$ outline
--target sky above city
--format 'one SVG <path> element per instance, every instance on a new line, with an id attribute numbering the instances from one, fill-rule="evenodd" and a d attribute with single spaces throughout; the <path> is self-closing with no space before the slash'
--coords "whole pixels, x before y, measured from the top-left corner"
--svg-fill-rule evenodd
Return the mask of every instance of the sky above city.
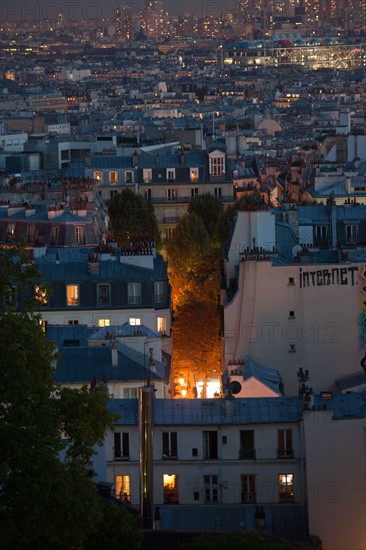
<path id="1" fill-rule="evenodd" d="M 0 23 L 18 21 L 26 23 L 35 23 L 56 18 L 56 14 L 62 14 L 64 22 L 72 22 L 81 18 L 93 22 L 97 22 L 103 19 L 113 20 L 118 6 L 129 6 L 134 13 L 141 12 L 145 4 L 145 0 L 30 0 L 3 0 L 0 4 Z M 171 14 L 194 14 L 199 16 L 212 15 L 216 17 L 222 16 L 229 11 L 239 11 L 239 0 L 212 1 L 200 0 L 164 0 L 164 8 Z"/>

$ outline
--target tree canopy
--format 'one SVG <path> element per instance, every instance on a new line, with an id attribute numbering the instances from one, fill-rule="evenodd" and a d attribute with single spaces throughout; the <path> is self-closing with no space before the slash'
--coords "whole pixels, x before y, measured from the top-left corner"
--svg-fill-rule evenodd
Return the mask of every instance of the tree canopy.
<path id="1" fill-rule="evenodd" d="M 91 462 L 95 446 L 103 442 L 105 430 L 115 418 L 107 409 L 108 395 L 104 388 L 74 390 L 59 387 L 53 380 L 53 362 L 55 358 L 55 348 L 46 338 L 40 324 L 40 315 L 32 308 L 36 302 L 22 300 L 21 294 L 29 284 L 33 285 L 36 270 L 23 251 L 0 249 L 0 321 L 1 325 L 0 338 L 0 534 L 1 548 L 5 550 L 24 549 L 82 549 L 92 533 L 96 532 L 103 518 L 103 508 L 90 474 Z"/>
<path id="2" fill-rule="evenodd" d="M 202 221 L 211 239 L 215 239 L 217 235 L 218 220 L 224 210 L 222 201 L 219 198 L 207 193 L 194 197 L 188 207 L 188 213 L 195 213 Z"/>
<path id="3" fill-rule="evenodd" d="M 109 204 L 109 212 L 110 224 L 113 235 L 119 246 L 124 247 L 129 245 L 131 241 L 147 240 L 154 241 L 159 249 L 160 245 L 160 235 L 157 221 L 152 204 L 148 200 L 128 189 L 124 189 L 112 198 Z"/>
<path id="4" fill-rule="evenodd" d="M 167 245 L 169 277 L 172 287 L 172 293 L 174 313 L 174 368 L 178 373 L 188 370 L 197 377 L 208 377 L 210 373 L 220 371 L 220 321 L 218 307 L 219 280 L 218 271 L 220 256 L 220 241 L 218 231 L 218 222 L 222 215 L 223 209 L 221 202 L 211 195 L 200 195 L 192 201 L 187 213 L 180 221 L 172 238 Z"/>

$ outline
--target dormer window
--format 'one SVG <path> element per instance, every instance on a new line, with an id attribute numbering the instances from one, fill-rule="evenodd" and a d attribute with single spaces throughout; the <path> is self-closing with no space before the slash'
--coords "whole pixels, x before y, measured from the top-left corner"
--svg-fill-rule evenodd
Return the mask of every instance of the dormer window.
<path id="1" fill-rule="evenodd" d="M 166 174 L 167 180 L 168 182 L 172 182 L 175 181 L 175 169 L 173 168 L 168 168 Z"/>
<path id="2" fill-rule="evenodd" d="M 141 303 L 141 284 L 139 283 L 129 283 L 128 286 L 128 303 L 131 305 L 137 305 Z"/>
<path id="3" fill-rule="evenodd" d="M 66 286 L 67 306 L 78 306 L 79 304 L 79 286 L 77 285 L 71 284 Z"/>
<path id="4" fill-rule="evenodd" d="M 190 171 L 190 178 L 192 182 L 194 182 L 198 181 L 199 173 L 199 169 L 197 168 L 191 168 Z"/>
<path id="5" fill-rule="evenodd" d="M 209 154 L 209 174 L 213 176 L 223 176 L 225 173 L 225 154 L 222 152 L 217 150 Z"/>
<path id="6" fill-rule="evenodd" d="M 95 179 L 97 183 L 101 183 L 102 179 L 102 172 L 100 171 L 95 171 L 94 174 L 94 179 Z"/>
<path id="7" fill-rule="evenodd" d="M 356 244 L 357 242 L 358 226 L 355 224 L 347 224 L 345 227 L 346 239 L 346 243 L 349 244 Z"/>
<path id="8" fill-rule="evenodd" d="M 110 171 L 109 174 L 109 182 L 112 184 L 117 184 L 118 182 L 118 173 L 115 171 Z"/>
<path id="9" fill-rule="evenodd" d="M 150 169 L 143 169 L 143 179 L 145 183 L 147 183 L 151 182 L 152 178 L 152 170 Z"/>
<path id="10" fill-rule="evenodd" d="M 157 303 L 162 303 L 164 300 L 165 289 L 165 285 L 164 282 L 155 282 L 154 285 L 154 301 Z"/>
<path id="11" fill-rule="evenodd" d="M 57 226 L 53 226 L 51 230 L 50 240 L 51 244 L 56 244 L 58 239 L 59 231 L 59 227 Z"/>
<path id="12" fill-rule="evenodd" d="M 98 284 L 97 288 L 98 292 L 98 304 L 101 305 L 106 305 L 110 304 L 110 285 L 108 284 Z"/>
<path id="13" fill-rule="evenodd" d="M 84 227 L 82 226 L 76 226 L 75 229 L 75 242 L 78 244 L 83 244 L 84 242 Z"/>
<path id="14" fill-rule="evenodd" d="M 13 236 L 15 232 L 15 224 L 13 223 L 9 224 L 8 223 L 7 229 L 7 233 L 8 235 L 12 235 Z"/>
<path id="15" fill-rule="evenodd" d="M 37 301 L 42 304 L 45 305 L 47 304 L 47 292 L 46 288 L 40 286 L 36 286 L 35 289 L 35 296 Z"/>
<path id="16" fill-rule="evenodd" d="M 125 174 L 125 182 L 126 184 L 133 183 L 133 172 L 131 171 L 126 171 Z"/>

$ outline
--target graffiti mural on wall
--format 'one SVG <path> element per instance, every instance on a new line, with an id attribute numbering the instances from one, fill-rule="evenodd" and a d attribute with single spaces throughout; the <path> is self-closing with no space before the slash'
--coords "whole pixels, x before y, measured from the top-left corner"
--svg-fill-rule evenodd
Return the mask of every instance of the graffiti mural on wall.
<path id="1" fill-rule="evenodd" d="M 360 297 L 359 299 L 360 303 L 359 326 L 359 334 L 360 348 L 363 354 L 363 356 L 360 362 L 360 365 L 363 370 L 366 371 L 366 266 L 364 265 L 359 267 L 359 279 Z"/>

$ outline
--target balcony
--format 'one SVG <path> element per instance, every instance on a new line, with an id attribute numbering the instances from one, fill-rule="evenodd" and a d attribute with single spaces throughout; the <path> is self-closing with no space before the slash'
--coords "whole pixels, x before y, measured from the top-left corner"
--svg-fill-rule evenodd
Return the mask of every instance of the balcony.
<path id="1" fill-rule="evenodd" d="M 176 453 L 169 452 L 167 453 L 163 453 L 162 458 L 162 460 L 168 461 L 169 460 L 178 460 L 178 457 Z"/>
<path id="2" fill-rule="evenodd" d="M 254 493 L 245 493 L 241 495 L 241 502 L 244 503 L 255 503 L 256 501 L 256 494 Z"/>
<path id="3" fill-rule="evenodd" d="M 294 450 L 292 449 L 278 449 L 277 452 L 277 458 L 294 458 Z"/>
<path id="4" fill-rule="evenodd" d="M 239 459 L 242 460 L 252 460 L 256 459 L 256 450 L 254 449 L 240 449 L 239 452 Z"/>

